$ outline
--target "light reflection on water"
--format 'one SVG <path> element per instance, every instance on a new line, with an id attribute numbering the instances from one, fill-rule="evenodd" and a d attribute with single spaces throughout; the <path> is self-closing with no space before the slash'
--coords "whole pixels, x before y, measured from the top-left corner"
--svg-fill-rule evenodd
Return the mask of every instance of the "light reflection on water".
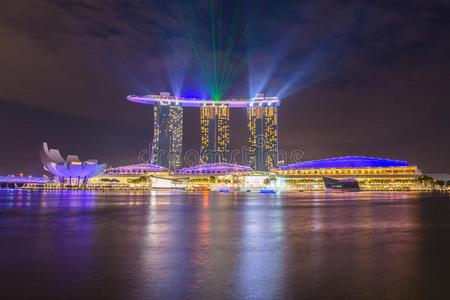
<path id="1" fill-rule="evenodd" d="M 295 298 L 306 299 L 447 299 L 449 294 L 446 279 L 450 264 L 450 208 L 448 195 L 409 193 L 346 193 L 338 194 L 316 193 L 268 194 L 242 193 L 188 193 L 164 191 L 140 192 L 45 191 L 0 190 L 0 256 L 2 291 L 7 298 L 59 297 L 72 298 L 138 298 L 267 299 Z"/>
<path id="2" fill-rule="evenodd" d="M 283 271 L 284 265 L 282 254 L 284 241 L 283 230 L 283 210 L 278 208 L 280 204 L 280 199 L 274 195 L 270 195 L 265 199 L 270 206 L 275 206 L 271 209 L 254 209 L 250 206 L 244 208 L 244 212 L 241 217 L 242 227 L 243 233 L 241 239 L 242 249 L 238 264 L 239 268 L 235 275 L 239 280 L 239 287 L 237 293 L 240 299 L 250 296 L 255 299 L 273 299 L 280 298 L 282 294 Z M 262 200 L 256 197 L 250 200 L 252 204 Z"/>

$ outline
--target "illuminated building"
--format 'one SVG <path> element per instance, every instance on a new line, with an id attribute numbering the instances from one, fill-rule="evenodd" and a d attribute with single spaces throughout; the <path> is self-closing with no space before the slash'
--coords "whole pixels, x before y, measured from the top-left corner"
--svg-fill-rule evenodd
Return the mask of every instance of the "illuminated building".
<path id="1" fill-rule="evenodd" d="M 208 100 L 192 98 L 187 98 L 175 96 L 171 96 L 166 93 L 162 93 L 159 95 L 147 95 L 141 96 L 131 95 L 127 96 L 127 100 L 138 103 L 153 105 L 160 102 L 166 102 L 170 101 L 173 103 L 177 103 L 184 107 L 200 107 L 203 105 L 217 105 L 217 102 L 214 100 Z M 219 101 L 220 105 L 226 105 L 232 108 L 245 108 L 249 106 L 249 101 L 254 104 L 264 104 L 279 105 L 280 101 L 278 97 L 263 97 L 257 94 L 257 97 L 250 99 L 241 99 L 221 100 Z"/>
<path id="2" fill-rule="evenodd" d="M 193 166 L 181 169 L 173 173 L 176 174 L 196 174 L 211 175 L 215 175 L 222 174 L 220 175 L 229 174 L 235 172 L 241 172 L 252 171 L 251 167 L 223 162 L 221 163 L 203 164 L 201 165 Z"/>
<path id="3" fill-rule="evenodd" d="M 204 105 L 200 107 L 201 137 L 201 161 L 206 164 L 215 163 L 228 162 L 230 159 L 230 151 L 229 147 L 230 141 L 230 130 L 229 109 L 229 105 Z"/>
<path id="4" fill-rule="evenodd" d="M 233 164 L 225 162 L 220 163 L 204 164 L 184 168 L 172 173 L 173 176 L 177 176 L 183 178 L 189 178 L 186 182 L 186 190 L 220 190 L 220 187 L 231 188 L 234 190 L 238 190 L 241 185 L 239 180 L 242 174 L 247 174 L 253 170 L 248 166 Z"/>
<path id="5" fill-rule="evenodd" d="M 75 184 L 87 184 L 89 178 L 95 177 L 101 174 L 106 169 L 107 165 L 103 164 L 99 165 L 97 160 L 93 160 L 81 161 L 77 155 L 68 155 L 65 160 L 58 149 L 50 149 L 45 141 L 40 152 L 41 161 L 45 170 L 53 174 L 58 182 L 73 184 L 75 180 Z"/>
<path id="6" fill-rule="evenodd" d="M 96 177 L 95 179 L 91 181 L 94 184 L 100 184 L 115 183 L 123 185 L 129 185 L 138 181 L 141 183 L 148 183 L 153 181 L 152 177 L 162 177 L 168 175 L 168 170 L 166 168 L 148 163 L 141 163 L 139 164 L 128 165 L 111 168 L 106 169 L 101 176 Z M 142 179 L 146 177 L 148 179 Z"/>
<path id="7" fill-rule="evenodd" d="M 106 169 L 104 172 L 105 175 L 145 175 L 149 173 L 161 172 L 165 172 L 169 171 L 166 168 L 159 166 L 146 163 L 140 163 L 142 164 L 129 165 L 111 168 Z"/>
<path id="8" fill-rule="evenodd" d="M 249 143 L 250 163 L 253 169 L 259 171 L 269 171 L 277 167 L 278 145 L 278 126 L 277 105 L 262 102 L 255 103 L 253 99 L 248 105 L 247 111 L 249 135 Z M 257 95 L 256 99 L 264 99 L 264 95 Z"/>
<path id="9" fill-rule="evenodd" d="M 350 156 L 346 157 L 334 158 L 302 162 L 285 166 L 281 166 L 277 171 L 278 176 L 282 177 L 293 186 L 304 190 L 317 189 L 319 190 L 324 189 L 323 181 L 323 177 L 328 177 L 336 179 L 347 179 L 352 178 L 358 181 L 361 190 L 411 190 L 420 189 L 416 180 L 421 174 L 420 170 L 415 166 L 403 161 L 366 157 Z"/>
<path id="10" fill-rule="evenodd" d="M 214 100 L 209 100 L 171 96 L 167 92 L 159 95 L 147 95 L 141 96 L 131 95 L 126 98 L 133 102 L 154 105 L 155 109 L 155 119 L 152 164 L 160 165 L 167 168 L 171 171 L 178 169 L 181 165 L 182 123 L 182 107 L 199 107 L 201 111 L 201 160 L 203 164 L 226 162 L 230 162 L 230 129 L 229 108 L 247 108 L 250 116 L 254 113 L 255 117 L 249 119 L 250 127 L 254 128 L 253 135 L 250 139 L 252 149 L 256 149 L 258 138 L 261 134 L 264 139 L 264 147 L 259 151 L 252 151 L 253 165 L 256 170 L 269 170 L 277 166 L 277 151 L 278 147 L 277 136 L 277 107 L 281 103 L 277 97 L 267 97 L 260 95 L 251 99 L 242 99 L 220 100 L 219 104 Z M 172 152 L 173 164 L 169 165 L 170 159 L 158 156 L 159 152 L 164 153 Z M 175 123 L 171 126 L 175 129 L 172 137 L 170 137 L 172 131 L 162 131 L 170 126 L 170 122 Z M 178 115 L 171 117 L 171 111 L 166 107 L 173 107 Z M 254 106 L 261 106 L 262 112 L 258 113 L 258 109 L 250 109 Z M 267 157 L 259 162 L 255 157 Z M 263 118 L 258 118 L 259 114 Z"/>
<path id="11" fill-rule="evenodd" d="M 151 160 L 152 164 L 166 168 L 170 170 L 175 170 L 180 168 L 182 164 L 182 146 L 183 124 L 183 110 L 182 106 L 168 98 L 167 101 L 161 101 L 154 103 L 154 133 L 153 138 Z M 161 92 L 161 96 L 165 96 L 170 97 L 170 96 Z"/>

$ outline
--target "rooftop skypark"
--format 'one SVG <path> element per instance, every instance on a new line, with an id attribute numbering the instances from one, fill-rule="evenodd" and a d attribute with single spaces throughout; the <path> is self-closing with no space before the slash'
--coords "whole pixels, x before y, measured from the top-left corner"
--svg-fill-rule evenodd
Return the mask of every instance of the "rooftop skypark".
<path id="1" fill-rule="evenodd" d="M 228 105 L 231 107 L 245 107 L 262 104 L 267 105 L 273 105 L 280 106 L 280 101 L 278 97 L 266 97 L 261 94 L 253 98 L 249 99 L 224 99 L 219 102 L 211 99 L 210 100 L 206 100 L 167 95 L 149 95 L 141 96 L 131 95 L 127 97 L 128 100 L 133 102 L 147 104 L 154 104 L 160 102 L 170 103 L 177 105 L 181 105 L 184 107 L 199 107 L 203 105 L 208 105 L 221 104 Z"/>

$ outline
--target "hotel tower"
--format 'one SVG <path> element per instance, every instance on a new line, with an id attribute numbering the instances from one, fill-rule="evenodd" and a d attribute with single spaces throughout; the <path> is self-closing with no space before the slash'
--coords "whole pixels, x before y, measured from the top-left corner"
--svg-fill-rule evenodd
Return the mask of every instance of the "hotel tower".
<path id="1" fill-rule="evenodd" d="M 133 102 L 154 105 L 154 135 L 152 149 L 152 164 L 164 167 L 171 171 L 179 169 L 182 163 L 183 107 L 190 107 L 200 108 L 201 142 L 201 149 L 200 158 L 202 164 L 229 163 L 231 159 L 230 142 L 230 108 L 246 108 L 248 117 L 249 139 L 249 155 L 245 159 L 249 159 L 248 164 L 256 171 L 269 171 L 277 167 L 278 153 L 278 123 L 277 108 L 280 104 L 278 97 L 266 97 L 262 94 L 258 94 L 252 99 L 223 99 L 218 103 L 214 100 L 197 99 L 172 96 L 168 93 L 160 93 L 160 95 L 146 95 L 142 96 L 130 95 L 126 98 Z"/>
<path id="2" fill-rule="evenodd" d="M 183 107 L 174 101 L 159 101 L 154 103 L 154 133 L 152 147 L 151 163 L 169 169 L 170 171 L 179 169 L 182 165 L 182 146 L 183 124 Z M 169 93 L 161 93 L 162 97 L 168 97 Z"/>
<path id="3" fill-rule="evenodd" d="M 277 167 L 278 145 L 278 116 L 277 105 L 270 102 L 252 102 L 248 106 L 247 110 L 249 134 L 249 142 L 250 164 L 253 170 L 260 171 L 269 171 L 272 169 Z M 254 99 L 264 98 L 264 94 L 259 94 Z"/>
<path id="4" fill-rule="evenodd" d="M 230 140 L 230 128 L 229 109 L 229 105 L 223 104 L 218 105 L 214 104 L 210 105 L 202 105 L 200 108 L 201 136 L 201 160 L 203 164 L 217 163 L 224 162 L 229 162 L 230 158 L 230 150 L 229 146 Z"/>

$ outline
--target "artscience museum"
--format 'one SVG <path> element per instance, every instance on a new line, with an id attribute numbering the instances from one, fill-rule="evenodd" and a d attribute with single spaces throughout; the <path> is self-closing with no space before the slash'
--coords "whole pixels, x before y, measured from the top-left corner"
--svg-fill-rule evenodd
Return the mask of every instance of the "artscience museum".
<path id="1" fill-rule="evenodd" d="M 97 160 L 93 160 L 81 161 L 77 155 L 68 155 L 65 160 L 58 149 L 51 149 L 46 142 L 44 142 L 40 152 L 40 158 L 45 170 L 53 174 L 58 182 L 63 183 L 82 185 L 86 184 L 90 178 L 100 175 L 105 170 L 107 166 L 106 164 L 101 164 L 99 165 Z"/>

